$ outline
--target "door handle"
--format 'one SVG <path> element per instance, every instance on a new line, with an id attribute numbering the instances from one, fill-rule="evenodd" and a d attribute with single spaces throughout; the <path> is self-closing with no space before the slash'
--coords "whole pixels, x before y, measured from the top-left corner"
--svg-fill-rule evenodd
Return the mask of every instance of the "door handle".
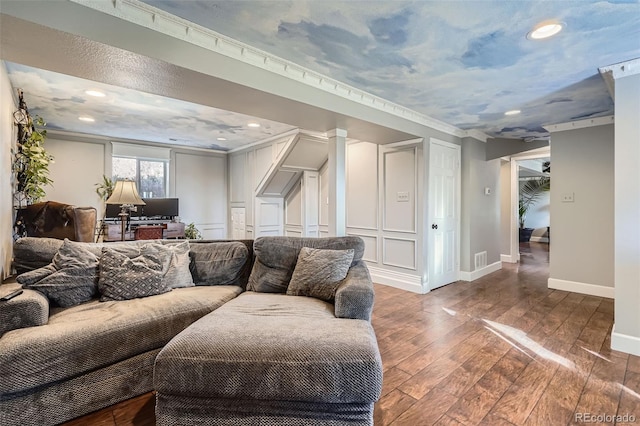
<path id="1" fill-rule="evenodd" d="M 431 228 L 434 229 L 438 229 L 438 225 L 436 224 L 432 224 Z"/>

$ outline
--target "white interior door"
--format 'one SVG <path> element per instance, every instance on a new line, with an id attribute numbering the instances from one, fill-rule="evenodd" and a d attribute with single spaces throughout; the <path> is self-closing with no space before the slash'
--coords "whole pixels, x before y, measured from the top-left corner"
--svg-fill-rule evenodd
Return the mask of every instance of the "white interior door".
<path id="1" fill-rule="evenodd" d="M 232 233 L 232 239 L 245 239 L 246 219 L 246 212 L 244 207 L 235 207 L 231 209 Z"/>
<path id="2" fill-rule="evenodd" d="M 429 192 L 429 220 L 427 232 L 429 233 L 429 288 L 434 289 L 458 280 L 459 264 L 459 239 L 460 167 L 460 146 L 432 139 L 430 143 Z"/>

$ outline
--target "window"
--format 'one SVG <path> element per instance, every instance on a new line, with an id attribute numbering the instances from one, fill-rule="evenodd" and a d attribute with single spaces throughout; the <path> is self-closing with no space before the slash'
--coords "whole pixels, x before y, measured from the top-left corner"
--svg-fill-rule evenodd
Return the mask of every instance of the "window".
<path id="1" fill-rule="evenodd" d="M 167 161 L 159 160 L 151 160 L 135 158 L 112 156 L 112 175 L 114 180 L 123 179 L 130 179 L 135 181 L 141 198 L 148 198 L 167 197 Z"/>

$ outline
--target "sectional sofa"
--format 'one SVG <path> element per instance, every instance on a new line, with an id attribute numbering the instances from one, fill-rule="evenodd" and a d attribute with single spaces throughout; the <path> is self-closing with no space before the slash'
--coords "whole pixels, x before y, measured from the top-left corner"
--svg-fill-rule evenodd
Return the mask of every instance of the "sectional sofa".
<path id="1" fill-rule="evenodd" d="M 0 297 L 23 285 L 23 294 L 0 305 L 0 425 L 57 424 L 156 389 L 158 425 L 225 424 L 372 424 L 373 404 L 381 394 L 382 366 L 370 319 L 373 302 L 373 286 L 362 259 L 363 241 L 354 237 L 316 239 L 273 237 L 242 241 L 136 242 L 95 244 L 26 237 L 16 242 L 13 256 L 19 282 L 0 285 Z M 322 261 L 326 253 L 352 256 Z M 71 283 L 82 281 L 93 280 L 93 289 Z M 77 264 L 85 256 L 90 267 Z"/>

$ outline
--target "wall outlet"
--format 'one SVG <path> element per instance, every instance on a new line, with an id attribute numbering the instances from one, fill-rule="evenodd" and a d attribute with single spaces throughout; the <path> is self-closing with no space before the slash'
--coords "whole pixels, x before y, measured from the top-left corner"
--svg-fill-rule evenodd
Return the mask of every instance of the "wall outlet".
<path id="1" fill-rule="evenodd" d="M 397 192 L 397 202 L 408 202 L 409 200 L 409 192 Z"/>
<path id="2" fill-rule="evenodd" d="M 565 203 L 573 203 L 574 201 L 574 193 L 572 192 L 570 193 L 563 193 L 562 196 L 562 202 Z"/>
<path id="3" fill-rule="evenodd" d="M 489 187 L 485 187 L 484 190 L 484 194 L 487 195 L 491 195 L 491 188 Z"/>

